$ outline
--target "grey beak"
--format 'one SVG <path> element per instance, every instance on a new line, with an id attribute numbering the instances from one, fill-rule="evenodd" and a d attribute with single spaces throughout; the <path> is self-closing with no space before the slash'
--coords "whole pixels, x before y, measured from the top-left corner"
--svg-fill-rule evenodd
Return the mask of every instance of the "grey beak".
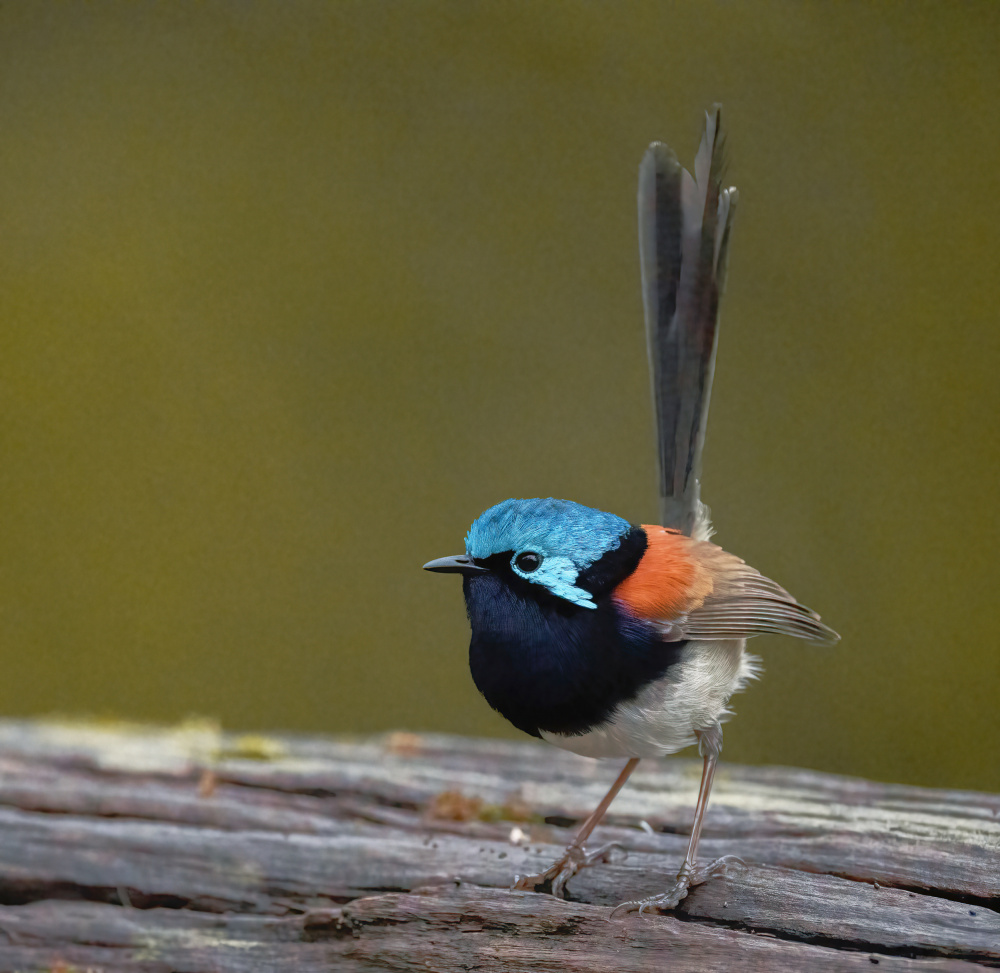
<path id="1" fill-rule="evenodd" d="M 423 570 L 442 573 L 468 573 L 481 572 L 489 570 L 476 564 L 468 555 L 455 555 L 430 561 L 423 565 Z"/>

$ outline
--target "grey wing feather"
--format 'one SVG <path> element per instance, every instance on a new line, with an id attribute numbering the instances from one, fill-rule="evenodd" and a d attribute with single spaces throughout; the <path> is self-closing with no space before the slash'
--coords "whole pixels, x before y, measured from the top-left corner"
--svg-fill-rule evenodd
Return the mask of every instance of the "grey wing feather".
<path id="1" fill-rule="evenodd" d="M 703 539 L 709 533 L 708 512 L 700 500 L 701 457 L 714 369 L 719 298 L 723 290 L 729 234 L 737 198 L 736 189 L 722 189 L 723 141 L 720 129 L 720 109 L 718 105 L 706 117 L 706 129 L 696 158 L 694 178 L 680 165 L 672 149 L 655 141 L 648 149 L 640 166 L 638 199 L 640 256 L 643 298 L 659 451 L 661 510 L 663 525 Z"/>
<path id="2" fill-rule="evenodd" d="M 832 644 L 839 640 L 839 635 L 821 621 L 820 616 L 799 602 L 781 586 L 752 568 L 739 558 L 708 542 L 692 542 L 691 552 L 698 562 L 707 569 L 712 580 L 711 589 L 701 604 L 677 618 L 659 621 L 657 625 L 666 641 L 729 639 L 742 639 L 768 633 L 782 634 L 817 642 Z"/>

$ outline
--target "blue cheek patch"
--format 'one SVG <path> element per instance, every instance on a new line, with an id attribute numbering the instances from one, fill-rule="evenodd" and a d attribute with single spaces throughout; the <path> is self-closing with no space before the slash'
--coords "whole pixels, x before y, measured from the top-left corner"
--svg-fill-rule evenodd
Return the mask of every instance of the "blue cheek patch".
<path id="1" fill-rule="evenodd" d="M 525 573 L 513 565 L 514 572 L 529 581 L 543 586 L 554 595 L 579 606 L 596 610 L 597 606 L 589 592 L 574 585 L 580 571 L 569 557 L 548 555 L 541 565 L 535 572 Z"/>

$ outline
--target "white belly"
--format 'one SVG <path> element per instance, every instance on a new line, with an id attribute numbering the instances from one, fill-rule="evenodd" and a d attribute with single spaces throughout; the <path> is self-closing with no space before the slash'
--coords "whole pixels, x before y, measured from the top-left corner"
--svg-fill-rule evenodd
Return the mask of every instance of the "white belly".
<path id="1" fill-rule="evenodd" d="M 582 734 L 565 735 L 541 731 L 542 737 L 550 743 L 578 754 L 591 757 L 657 757 L 673 753 L 696 742 L 695 731 L 707 729 L 715 723 L 725 721 L 730 714 L 728 703 L 731 696 L 759 674 L 759 659 L 744 652 L 746 640 L 735 640 L 690 642 L 682 651 L 680 661 L 660 680 L 647 686 L 632 700 L 619 705 L 606 722 Z"/>

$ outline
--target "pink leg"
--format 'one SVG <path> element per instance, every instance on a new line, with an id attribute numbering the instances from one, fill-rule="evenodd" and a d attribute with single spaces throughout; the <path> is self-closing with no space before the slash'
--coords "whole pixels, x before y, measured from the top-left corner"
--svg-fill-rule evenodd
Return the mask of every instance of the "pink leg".
<path id="1" fill-rule="evenodd" d="M 552 895 L 559 896 L 563 894 L 567 881 L 581 869 L 608 860 L 609 853 L 622 847 L 615 842 L 604 846 L 591 853 L 587 854 L 584 844 L 606 813 L 610 805 L 638 764 L 640 758 L 630 758 L 603 799 L 583 823 L 574 839 L 567 848 L 563 856 L 541 874 L 515 878 L 513 889 L 529 891 L 550 891 Z"/>
<path id="2" fill-rule="evenodd" d="M 673 887 L 664 893 L 641 900 L 624 902 L 612 911 L 612 916 L 635 911 L 641 913 L 648 911 L 663 912 L 674 909 L 686 895 L 691 887 L 702 883 L 713 877 L 724 875 L 727 867 L 732 864 L 742 864 L 741 860 L 733 856 L 726 856 L 702 867 L 697 866 L 697 852 L 722 742 L 721 726 L 717 724 L 708 730 L 698 733 L 700 750 L 704 759 L 703 770 L 691 833 L 685 858 Z"/>

